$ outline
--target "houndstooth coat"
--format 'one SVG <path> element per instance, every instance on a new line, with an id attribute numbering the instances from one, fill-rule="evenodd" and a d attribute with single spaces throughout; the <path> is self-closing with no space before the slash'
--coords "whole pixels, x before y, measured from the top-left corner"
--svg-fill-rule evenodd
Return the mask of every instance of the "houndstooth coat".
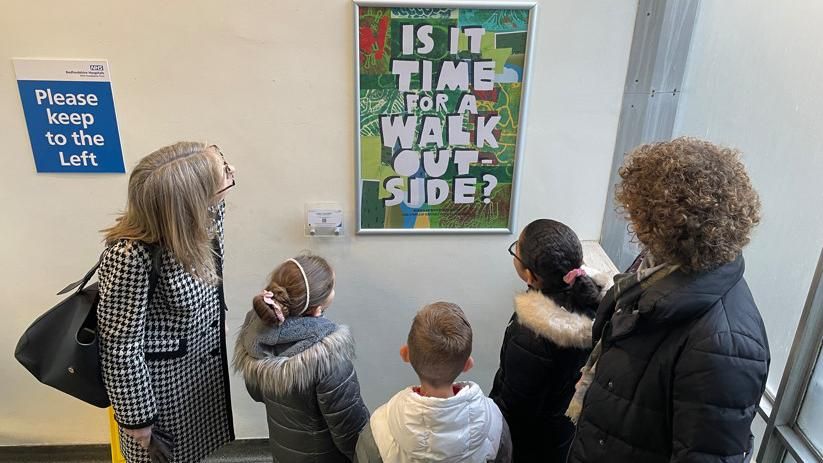
<path id="1" fill-rule="evenodd" d="M 98 323 L 101 359 L 104 381 L 120 427 L 120 441 L 123 454 L 129 463 L 150 463 L 148 453 L 121 429 L 135 429 L 152 425 L 174 436 L 173 462 L 198 462 L 222 445 L 234 439 L 229 387 L 224 307 L 222 285 L 214 286 L 197 279 L 187 272 L 168 250 L 162 250 L 159 278 L 152 299 L 148 300 L 149 278 L 152 261 L 148 248 L 141 242 L 121 240 L 108 248 L 98 269 L 99 285 Z M 223 218 L 225 205 L 222 201 L 215 209 L 214 231 L 219 245 L 219 272 L 222 268 L 223 244 Z"/>

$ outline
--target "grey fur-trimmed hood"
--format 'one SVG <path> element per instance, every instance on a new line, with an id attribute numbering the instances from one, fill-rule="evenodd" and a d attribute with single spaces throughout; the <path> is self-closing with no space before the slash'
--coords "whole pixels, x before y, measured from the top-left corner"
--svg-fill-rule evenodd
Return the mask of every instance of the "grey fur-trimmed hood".
<path id="1" fill-rule="evenodd" d="M 593 319 L 582 314 L 570 312 L 549 298 L 538 291 L 528 291 L 515 296 L 515 309 L 519 322 L 539 335 L 548 339 L 559 346 L 569 348 L 590 348 L 592 343 L 592 329 Z M 599 297 L 601 299 L 613 284 L 612 278 L 608 275 L 589 267 L 582 266 L 586 272 L 601 289 Z"/>
<path id="2" fill-rule="evenodd" d="M 321 378 L 329 374 L 341 363 L 355 359 L 355 345 L 348 326 L 338 325 L 335 330 L 306 349 L 290 357 L 272 355 L 264 358 L 254 358 L 246 348 L 242 339 L 243 333 L 237 338 L 233 361 L 234 371 L 242 373 L 246 382 L 262 392 L 275 394 L 279 391 L 307 391 Z"/>

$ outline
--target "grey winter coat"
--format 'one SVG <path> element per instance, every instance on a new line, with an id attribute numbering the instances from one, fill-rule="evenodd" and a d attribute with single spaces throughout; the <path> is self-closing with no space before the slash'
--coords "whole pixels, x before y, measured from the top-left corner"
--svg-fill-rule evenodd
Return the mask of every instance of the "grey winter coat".
<path id="1" fill-rule="evenodd" d="M 274 462 L 299 463 L 347 462 L 353 458 L 359 432 L 368 423 L 369 413 L 360 395 L 360 387 L 352 362 L 354 355 L 354 343 L 347 326 L 339 326 L 325 318 L 305 317 L 289 318 L 279 327 L 266 326 L 252 310 L 247 316 L 236 345 L 234 363 L 235 369 L 243 373 L 247 388 L 252 398 L 266 405 L 270 442 Z"/>

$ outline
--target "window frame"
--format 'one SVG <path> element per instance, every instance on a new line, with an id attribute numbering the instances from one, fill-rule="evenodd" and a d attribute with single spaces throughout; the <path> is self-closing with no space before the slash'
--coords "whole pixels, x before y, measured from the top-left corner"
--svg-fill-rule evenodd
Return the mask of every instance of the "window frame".
<path id="1" fill-rule="evenodd" d="M 800 430 L 797 422 L 812 376 L 820 355 L 823 335 L 823 251 L 822 249 L 793 342 L 789 357 L 781 379 L 778 391 L 773 401 L 767 391 L 759 407 L 759 412 L 767 422 L 766 430 L 758 454 L 757 461 L 767 462 L 782 461 L 786 452 L 799 462 L 823 462 L 823 453 L 814 446 Z"/>

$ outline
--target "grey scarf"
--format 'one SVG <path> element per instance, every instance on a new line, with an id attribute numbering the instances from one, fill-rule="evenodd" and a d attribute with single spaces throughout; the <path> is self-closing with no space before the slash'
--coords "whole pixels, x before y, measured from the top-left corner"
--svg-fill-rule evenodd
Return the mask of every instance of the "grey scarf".
<path id="1" fill-rule="evenodd" d="M 678 269 L 678 265 L 656 264 L 652 255 L 647 254 L 636 272 L 618 274 L 614 276 L 613 301 L 617 308 L 612 318 L 616 330 L 624 329 L 622 325 L 629 325 L 637 322 L 639 313 L 634 303 L 646 289 Z M 602 336 L 600 336 L 587 361 L 581 370 L 582 375 L 575 387 L 575 393 L 565 414 L 576 424 L 582 410 L 583 401 L 586 393 L 594 378 L 597 364 L 602 353 Z M 623 308 L 634 308 L 633 312 L 622 314 Z"/>
<path id="2" fill-rule="evenodd" d="M 291 357 L 304 351 L 336 330 L 338 326 L 328 318 L 307 316 L 288 318 L 280 326 L 271 326 L 264 323 L 253 310 L 248 313 L 240 334 L 241 343 L 251 357 L 258 359 L 273 357 Z"/>

